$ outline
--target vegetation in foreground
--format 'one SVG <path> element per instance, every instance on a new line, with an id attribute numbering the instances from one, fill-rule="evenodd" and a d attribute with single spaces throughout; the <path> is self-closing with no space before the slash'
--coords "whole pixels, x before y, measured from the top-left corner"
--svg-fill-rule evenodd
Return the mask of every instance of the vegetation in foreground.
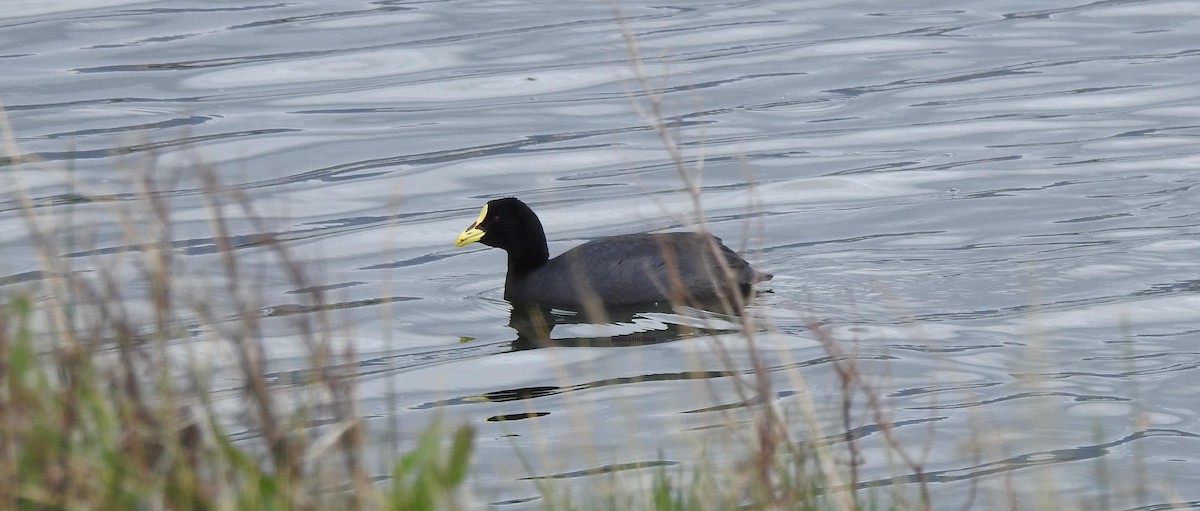
<path id="1" fill-rule="evenodd" d="M 350 347 L 337 351 L 329 338 L 331 306 L 257 216 L 250 202 L 236 190 L 218 185 L 212 172 L 204 171 L 204 195 L 210 211 L 211 238 L 222 265 L 219 277 L 205 276 L 206 288 L 199 290 L 173 259 L 171 207 L 149 174 L 139 176 L 136 200 L 114 201 L 109 211 L 124 234 L 126 251 L 92 259 L 89 271 L 76 271 L 48 216 L 54 208 L 37 208 L 27 196 L 18 199 L 42 266 L 32 284 L 8 284 L 0 311 L 0 509 L 460 509 L 477 507 L 464 483 L 470 466 L 473 429 L 434 424 L 405 452 L 397 452 L 390 477 L 378 482 L 364 459 L 364 428 L 355 404 L 355 359 Z M 796 441 L 796 425 L 771 406 L 755 405 L 755 396 L 772 394 L 765 367 L 736 383 L 755 420 L 743 432 L 749 448 L 739 466 L 708 465 L 689 474 L 660 469 L 647 487 L 598 487 L 588 502 L 572 502 L 546 483 L 542 488 L 545 508 L 706 510 L 743 507 L 757 509 L 859 509 L 853 477 L 825 446 Z M 263 309 L 239 257 L 248 242 L 280 263 L 297 288 L 308 292 L 303 314 Z M 285 313 L 307 349 L 312 370 L 305 381 L 280 386 L 264 368 L 263 321 Z M 192 351 L 196 344 L 214 346 L 237 363 L 239 386 L 215 393 L 206 356 Z M 254 221 L 252 240 L 229 232 L 227 216 Z M 846 389 L 860 385 L 847 367 Z M 229 414 L 231 399 L 245 413 Z"/>
<path id="2" fill-rule="evenodd" d="M 469 466 L 472 430 L 464 425 L 448 433 L 433 426 L 408 453 L 397 453 L 389 484 L 375 484 L 364 465 L 362 421 L 355 411 L 353 364 L 338 364 L 353 357 L 351 352 L 335 353 L 325 335 L 323 312 L 294 315 L 294 327 L 308 348 L 314 372 L 289 390 L 302 396 L 300 404 L 285 403 L 283 386 L 272 384 L 264 370 L 261 321 L 272 313 L 259 308 L 237 259 L 222 211 L 227 207 L 250 207 L 244 199 L 221 189 L 207 172 L 213 238 L 224 266 L 222 283 L 202 292 L 181 289 L 181 274 L 173 272 L 169 209 L 147 175 L 132 209 L 112 211 L 127 237 L 127 252 L 102 260 L 93 272 L 72 269 L 47 221 L 25 196 L 20 204 L 42 264 L 38 287 L 7 291 L 0 313 L 0 509 L 454 509 L 463 506 L 460 487 Z M 213 402 L 204 355 L 190 354 L 181 368 L 178 354 L 207 339 L 236 361 L 241 382 L 233 406 L 249 408 L 245 420 L 234 421 Z M 256 241 L 284 262 L 295 282 L 304 282 L 303 272 L 268 234 Z M 131 296 L 127 282 L 147 282 L 145 295 Z M 228 428 L 236 426 L 244 440 L 234 441 Z M 318 290 L 308 296 L 316 306 L 323 302 Z M 214 304 L 232 304 L 233 311 L 217 311 Z M 205 331 L 198 339 L 184 332 Z"/>

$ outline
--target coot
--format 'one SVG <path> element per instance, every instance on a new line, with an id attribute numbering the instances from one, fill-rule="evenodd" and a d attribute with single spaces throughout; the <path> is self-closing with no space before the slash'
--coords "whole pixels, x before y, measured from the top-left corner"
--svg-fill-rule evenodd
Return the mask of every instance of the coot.
<path id="1" fill-rule="evenodd" d="M 628 234 L 601 238 L 579 245 L 550 260 L 545 234 L 539 218 L 524 202 L 512 197 L 489 201 L 483 208 L 475 222 L 459 235 L 455 243 L 456 248 L 476 241 L 508 252 L 508 270 L 505 285 L 505 298 L 511 301 L 577 310 L 592 306 L 617 307 L 668 301 L 681 302 L 728 297 L 735 291 L 745 297 L 753 284 L 771 279 L 773 275 L 756 271 L 737 253 L 723 245 L 719 238 L 707 233 L 684 232 Z"/>

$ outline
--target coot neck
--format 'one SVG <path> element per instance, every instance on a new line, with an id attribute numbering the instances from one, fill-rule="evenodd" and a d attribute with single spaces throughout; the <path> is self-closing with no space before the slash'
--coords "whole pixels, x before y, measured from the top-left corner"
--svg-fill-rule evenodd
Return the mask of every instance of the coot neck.
<path id="1" fill-rule="evenodd" d="M 508 249 L 508 276 L 513 277 L 521 277 L 545 265 L 549 259 L 547 243 L 543 233 L 539 238 L 521 247 L 513 247 Z"/>
<path id="2" fill-rule="evenodd" d="M 517 200 L 510 221 L 517 231 L 506 237 L 509 241 L 504 247 L 508 253 L 508 275 L 509 279 L 522 277 L 546 264 L 549 259 L 548 247 L 544 229 L 537 215 L 526 205 Z"/>

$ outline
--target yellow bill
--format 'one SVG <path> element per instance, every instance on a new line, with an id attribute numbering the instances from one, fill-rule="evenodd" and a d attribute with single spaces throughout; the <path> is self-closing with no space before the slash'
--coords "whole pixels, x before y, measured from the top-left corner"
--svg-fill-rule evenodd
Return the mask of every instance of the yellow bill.
<path id="1" fill-rule="evenodd" d="M 479 226 L 487 216 L 488 207 L 485 203 L 477 219 L 465 230 L 458 236 L 455 242 L 455 247 L 461 247 L 470 243 L 477 242 L 486 234 L 484 230 L 480 229 Z"/>

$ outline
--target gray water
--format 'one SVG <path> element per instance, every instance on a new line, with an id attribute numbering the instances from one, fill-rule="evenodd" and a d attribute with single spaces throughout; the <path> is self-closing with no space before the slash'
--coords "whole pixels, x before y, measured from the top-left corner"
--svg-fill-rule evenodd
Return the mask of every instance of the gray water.
<path id="1" fill-rule="evenodd" d="M 745 418 L 730 374 L 751 370 L 749 345 L 739 333 L 681 336 L 682 316 L 650 311 L 609 325 L 563 324 L 552 332 L 562 347 L 519 350 L 503 296 L 504 253 L 477 245 L 455 250 L 451 243 L 487 199 L 515 195 L 532 204 L 547 228 L 552 255 L 596 236 L 690 226 L 691 198 L 645 110 L 656 95 L 688 168 L 699 169 L 706 226 L 775 277 L 746 313 L 768 327 L 753 335 L 781 410 L 814 403 L 830 436 L 846 430 L 834 414 L 841 397 L 832 366 L 809 325 L 820 323 L 879 391 L 900 439 L 924 462 L 935 509 L 1029 507 L 1044 493 L 1081 508 L 1146 509 L 1168 503 L 1200 508 L 1199 348 L 1200 316 L 1200 143 L 1200 4 L 1192 1 L 1003 2 L 692 2 L 675 5 L 620 3 L 621 24 L 607 2 L 369 2 L 257 3 L 228 1 L 16 0 L 0 17 L 0 96 L 18 149 L 6 148 L 0 211 L 0 283 L 11 290 L 43 279 L 16 201 L 18 187 L 79 246 L 63 252 L 81 269 L 117 258 L 130 243 L 109 218 L 114 203 L 137 203 L 134 169 L 154 168 L 170 202 L 179 271 L 198 283 L 220 273 L 197 168 L 208 166 L 252 199 L 260 225 L 236 207 L 224 211 L 237 235 L 274 231 L 338 305 L 334 337 L 359 357 L 361 400 L 380 474 L 434 416 L 477 427 L 477 454 L 469 486 L 478 502 L 509 510 L 539 505 L 535 481 L 569 493 L 613 475 L 585 472 L 606 466 L 635 481 L 655 471 L 632 463 L 663 462 L 686 473 L 707 444 L 731 447 L 717 459 L 737 463 L 737 447 L 723 435 Z M 238 250 L 269 310 L 296 310 L 302 295 L 270 251 L 249 242 Z M 863 481 L 913 487 L 887 453 L 874 417 L 860 412 L 850 427 L 862 428 Z M 271 376 L 281 380 L 307 368 L 306 351 L 282 321 L 268 324 Z M 648 337 L 669 342 L 601 347 L 571 347 L 571 338 Z M 238 381 L 214 354 L 214 389 L 237 389 Z M 623 25 L 636 41 L 646 81 L 638 83 Z M 204 354 L 214 342 L 199 334 L 179 341 Z M 541 417 L 497 422 L 486 419 L 527 413 Z M 734 331 L 736 325 L 712 315 L 708 324 Z M 16 180 L 13 152 L 28 160 Z"/>

